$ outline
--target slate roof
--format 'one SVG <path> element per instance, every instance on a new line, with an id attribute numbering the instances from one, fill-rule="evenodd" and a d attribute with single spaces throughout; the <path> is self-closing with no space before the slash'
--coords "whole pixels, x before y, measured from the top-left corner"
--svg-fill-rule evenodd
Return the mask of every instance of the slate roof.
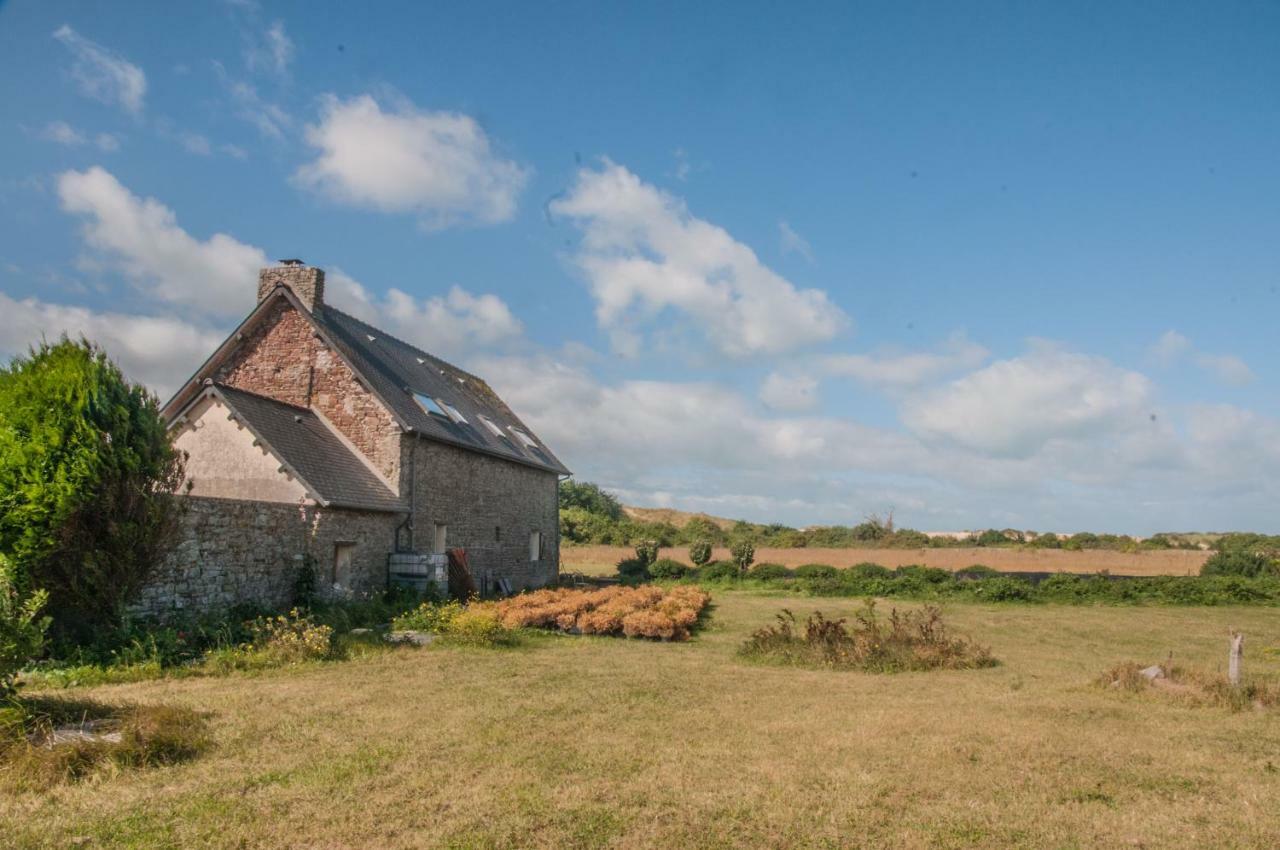
<path id="1" fill-rule="evenodd" d="M 503 458 L 562 475 L 572 474 L 482 379 L 421 350 L 331 306 L 319 304 L 313 312 L 304 307 L 289 288 L 281 284 L 266 296 L 184 385 L 178 389 L 162 410 L 171 421 L 185 409 L 222 362 L 231 355 L 249 328 L 264 315 L 275 298 L 285 298 L 316 327 L 319 334 L 331 344 L 374 394 L 383 401 L 399 425 L 424 437 Z M 424 410 L 412 396 L 414 392 L 451 404 L 467 420 L 466 424 L 456 423 L 447 417 Z M 521 429 L 536 445 L 526 446 L 511 430 L 511 425 Z M 479 418 L 483 415 L 496 424 L 505 436 L 494 435 Z"/>
<path id="2" fill-rule="evenodd" d="M 391 407 L 394 415 L 422 436 L 466 448 L 500 456 L 528 465 L 566 475 L 570 472 L 483 380 L 328 305 L 322 305 L 311 316 L 341 348 L 357 372 L 372 385 L 371 389 Z M 446 416 L 427 412 L 412 396 L 417 393 L 451 404 L 467 420 L 467 424 L 456 423 Z M 526 446 L 509 427 L 515 426 L 531 437 L 536 446 Z M 496 436 L 480 420 L 481 414 L 495 423 L 506 436 Z"/>
<path id="3" fill-rule="evenodd" d="M 322 504 L 380 511 L 404 511 L 405 507 L 388 486 L 310 409 L 291 405 L 221 384 L 211 383 L 211 387 L 254 435 L 291 470 Z"/>

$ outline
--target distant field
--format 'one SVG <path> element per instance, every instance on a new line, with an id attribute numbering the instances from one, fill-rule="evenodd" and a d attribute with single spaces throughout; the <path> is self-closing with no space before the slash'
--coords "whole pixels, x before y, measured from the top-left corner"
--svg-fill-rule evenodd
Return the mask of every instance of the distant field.
<path id="1" fill-rule="evenodd" d="M 821 563 L 843 568 L 862 562 L 873 562 L 889 567 L 917 564 L 955 570 L 979 564 L 1003 571 L 1029 571 L 1091 573 L 1105 570 L 1115 574 L 1140 575 L 1196 575 L 1210 552 L 1176 550 L 1145 552 L 1132 554 L 1110 551 L 1078 551 L 984 548 L 902 549 L 802 548 L 760 548 L 756 549 L 756 563 L 770 562 L 792 567 L 809 563 Z M 618 560 L 634 554 L 630 547 L 591 546 L 561 546 L 562 569 L 596 575 L 613 573 Z M 688 563 L 687 546 L 662 549 L 661 556 Z M 717 549 L 714 558 L 729 558 L 727 549 Z"/>

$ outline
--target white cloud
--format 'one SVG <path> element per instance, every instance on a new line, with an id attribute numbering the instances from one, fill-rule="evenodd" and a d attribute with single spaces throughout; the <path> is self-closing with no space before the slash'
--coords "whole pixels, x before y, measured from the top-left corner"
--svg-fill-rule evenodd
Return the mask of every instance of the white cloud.
<path id="1" fill-rule="evenodd" d="M 91 140 L 82 132 L 64 121 L 52 121 L 38 134 L 41 139 L 70 147 L 74 147 L 89 144 Z M 118 150 L 120 145 L 118 137 L 108 133 L 99 133 L 92 139 L 92 143 L 104 152 L 113 152 Z"/>
<path id="2" fill-rule="evenodd" d="M 295 182 L 341 203 L 381 211 L 418 214 L 424 226 L 433 229 L 460 223 L 491 224 L 512 219 L 529 173 L 518 164 L 496 154 L 486 133 L 473 118 L 459 113 L 422 111 L 407 103 L 388 111 L 367 93 L 344 101 L 332 96 L 323 98 L 319 123 L 306 128 L 306 140 L 320 152 L 316 159 L 296 170 Z"/>
<path id="3" fill-rule="evenodd" d="M 797 253 L 810 263 L 815 262 L 812 248 L 808 241 L 795 231 L 787 221 L 780 219 L 778 223 L 781 249 L 784 254 Z"/>
<path id="4" fill-rule="evenodd" d="M 623 328 L 655 318 L 667 308 L 685 314 L 722 352 L 734 356 L 777 353 L 831 338 L 848 324 L 847 316 L 819 289 L 799 289 L 759 261 L 754 252 L 718 226 L 692 216 L 682 201 L 644 182 L 623 167 L 606 160 L 599 170 L 581 169 L 569 193 L 551 204 L 551 212 L 572 219 L 583 231 L 583 240 L 573 260 L 585 275 L 596 302 L 597 319 L 606 329 Z"/>
<path id="5" fill-rule="evenodd" d="M 284 139 L 293 126 L 293 117 L 278 105 L 268 101 L 261 96 L 256 87 L 245 81 L 233 79 L 220 62 L 214 61 L 212 65 L 216 73 L 227 89 L 235 106 L 237 117 L 253 125 L 262 135 L 277 141 Z"/>
<path id="6" fill-rule="evenodd" d="M 1250 367 L 1240 358 L 1233 355 L 1198 353 L 1194 358 L 1197 365 L 1209 372 L 1220 382 L 1236 386 L 1241 386 L 1251 383 L 1255 377 Z"/>
<path id="7" fill-rule="evenodd" d="M 794 411 L 813 409 L 819 401 L 817 393 L 818 383 L 812 376 L 800 374 L 787 374 L 771 371 L 762 384 L 759 391 L 759 399 L 771 409 L 783 411 Z"/>
<path id="8" fill-rule="evenodd" d="M 1149 359 L 1160 365 L 1168 365 L 1192 348 L 1190 340 L 1182 334 L 1170 329 L 1163 334 L 1148 350 Z"/>
<path id="9" fill-rule="evenodd" d="M 174 212 L 156 199 L 136 197 L 108 171 L 96 166 L 82 172 L 68 171 L 58 176 L 58 194 L 64 211 L 84 217 L 83 235 L 87 244 L 98 252 L 103 261 L 120 269 L 133 283 L 163 302 L 190 304 L 223 316 L 245 313 L 252 307 L 258 270 L 267 264 L 267 256 L 261 249 L 241 242 L 220 232 L 201 242 L 179 227 Z"/>
<path id="10" fill-rule="evenodd" d="M 905 390 L 936 381 L 952 373 L 975 368 L 983 363 L 989 355 L 989 350 L 969 340 L 965 334 L 958 332 L 949 337 L 933 352 L 887 353 L 876 355 L 834 355 L 822 358 L 819 363 L 826 373 L 835 376 L 848 377 L 869 385 L 888 390 Z"/>
<path id="11" fill-rule="evenodd" d="M 87 140 L 82 133 L 63 121 L 53 121 L 40 133 L 43 139 L 67 146 L 78 146 L 84 144 Z"/>
<path id="12" fill-rule="evenodd" d="M 189 132 L 184 132 L 179 137 L 180 142 L 186 151 L 193 154 L 203 156 L 210 156 L 213 151 L 212 145 L 207 137 L 200 134 Z"/>
<path id="13" fill-rule="evenodd" d="M 360 283 L 339 269 L 333 269 L 326 276 L 326 299 L 336 307 L 411 343 L 440 356 L 451 357 L 466 354 L 474 355 L 477 348 L 491 348 L 516 341 L 523 335 L 523 326 L 502 299 L 492 294 L 475 295 L 455 285 L 445 294 L 420 300 L 396 288 L 390 288 L 381 299 L 373 295 Z"/>
<path id="14" fill-rule="evenodd" d="M 147 86 L 145 72 L 121 56 L 82 36 L 65 24 L 52 35 L 72 52 L 74 59 L 71 72 L 83 94 L 109 105 L 117 105 L 134 115 L 142 113 Z"/>
<path id="15" fill-rule="evenodd" d="M 1242 386 L 1252 382 L 1255 377 L 1250 367 L 1239 357 L 1227 354 L 1215 354 L 1198 350 L 1187 337 L 1173 330 L 1167 330 L 1148 350 L 1148 359 L 1157 365 L 1167 368 L 1186 356 L 1197 366 L 1207 372 L 1219 382 L 1234 386 Z"/>
<path id="16" fill-rule="evenodd" d="M 944 440 L 997 457 L 1030 457 L 1057 440 L 1101 439 L 1146 425 L 1152 412 L 1154 388 L 1144 375 L 1118 367 L 1103 358 L 1070 352 L 1039 342 L 1025 355 L 996 362 L 931 391 L 911 397 L 902 408 L 903 421 L 914 432 L 929 440 Z"/>
<path id="17" fill-rule="evenodd" d="M 295 52 L 295 45 L 286 32 L 282 21 L 277 20 L 259 34 L 246 34 L 248 43 L 245 49 L 245 61 L 250 71 L 267 70 L 279 75 L 284 75 L 293 59 Z"/>
<path id="18" fill-rule="evenodd" d="M 0 291 L 0 352 L 9 355 L 23 353 L 42 338 L 52 341 L 65 334 L 73 338 L 84 336 L 100 344 L 132 380 L 144 382 L 164 398 L 195 370 L 223 339 L 224 334 L 199 327 L 175 318 L 94 312 L 84 307 L 46 303 L 33 298 L 17 300 Z"/>

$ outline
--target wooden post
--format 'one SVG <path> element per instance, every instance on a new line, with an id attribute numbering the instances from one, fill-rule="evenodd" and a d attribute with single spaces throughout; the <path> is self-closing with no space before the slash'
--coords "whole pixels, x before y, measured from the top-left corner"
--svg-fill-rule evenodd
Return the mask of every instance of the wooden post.
<path id="1" fill-rule="evenodd" d="M 1234 687 L 1239 687 L 1241 679 L 1241 666 L 1244 636 L 1240 633 L 1233 631 L 1231 633 L 1228 673 L 1229 684 Z"/>

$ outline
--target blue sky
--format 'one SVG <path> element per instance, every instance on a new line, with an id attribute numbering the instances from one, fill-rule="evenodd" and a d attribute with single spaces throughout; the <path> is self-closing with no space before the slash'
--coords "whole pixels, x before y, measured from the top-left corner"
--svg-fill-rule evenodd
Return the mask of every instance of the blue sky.
<path id="1" fill-rule="evenodd" d="M 611 11 L 597 4 L 379 4 L 377 13 L 320 3 L 95 4 L 4 2 L 0 17 L 0 353 L 20 351 L 41 334 L 88 333 L 162 395 L 183 380 L 252 304 L 256 266 L 291 255 L 329 269 L 330 301 L 485 376 L 581 477 L 602 482 L 629 500 L 788 523 L 849 522 L 892 509 L 903 523 L 932 530 L 1004 526 L 1060 530 L 1279 529 L 1280 411 L 1274 328 L 1280 297 L 1280 8 L 1272 4 L 698 4 L 638 4 Z"/>

